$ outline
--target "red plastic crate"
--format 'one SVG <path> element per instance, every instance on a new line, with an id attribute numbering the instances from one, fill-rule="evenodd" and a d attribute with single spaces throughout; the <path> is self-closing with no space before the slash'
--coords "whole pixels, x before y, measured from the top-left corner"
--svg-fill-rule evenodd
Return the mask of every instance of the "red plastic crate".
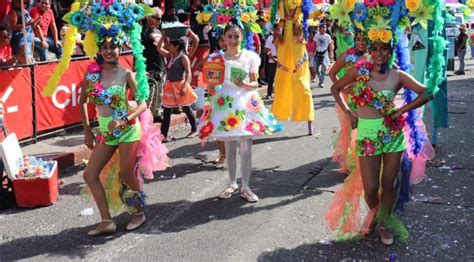
<path id="1" fill-rule="evenodd" d="M 53 167 L 51 171 L 52 175 L 48 178 L 17 179 L 13 180 L 13 189 L 15 196 L 16 202 L 18 207 L 27 208 L 50 205 L 55 203 L 59 194 L 58 175 L 57 161 L 54 161 Z"/>

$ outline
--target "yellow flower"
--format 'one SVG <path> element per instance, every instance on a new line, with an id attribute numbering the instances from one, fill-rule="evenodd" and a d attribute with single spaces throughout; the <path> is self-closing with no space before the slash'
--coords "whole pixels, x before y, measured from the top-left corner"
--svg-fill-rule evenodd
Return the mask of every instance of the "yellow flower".
<path id="1" fill-rule="evenodd" d="M 414 12 L 419 8 L 420 4 L 420 0 L 406 0 L 405 3 L 407 8 L 410 12 Z"/>
<path id="2" fill-rule="evenodd" d="M 377 42 L 375 41 L 379 40 L 379 35 L 378 31 L 374 29 L 370 29 L 368 33 L 369 40 L 372 42 Z"/>
<path id="3" fill-rule="evenodd" d="M 392 33 L 391 31 L 386 29 L 381 29 L 383 30 L 379 30 L 378 35 L 381 41 L 385 43 L 389 43 L 391 41 L 392 37 Z"/>
<path id="4" fill-rule="evenodd" d="M 250 17 L 247 13 L 243 13 L 245 14 L 242 14 L 241 19 L 242 22 L 244 23 L 248 23 L 250 21 Z"/>
<path id="5" fill-rule="evenodd" d="M 345 0 L 345 6 L 348 10 L 349 11 L 353 10 L 355 5 L 356 0 Z"/>
<path id="6" fill-rule="evenodd" d="M 241 125 L 241 121 L 242 121 L 240 117 L 233 113 L 227 116 L 224 120 L 226 127 L 227 130 L 230 130 L 238 127 Z"/>
<path id="7" fill-rule="evenodd" d="M 196 18 L 195 18 L 198 23 L 201 24 L 204 22 L 203 19 L 203 13 L 200 13 L 196 15 Z"/>
<path id="8" fill-rule="evenodd" d="M 211 14 L 205 13 L 203 13 L 202 17 L 204 22 L 208 22 L 210 20 L 211 16 Z"/>

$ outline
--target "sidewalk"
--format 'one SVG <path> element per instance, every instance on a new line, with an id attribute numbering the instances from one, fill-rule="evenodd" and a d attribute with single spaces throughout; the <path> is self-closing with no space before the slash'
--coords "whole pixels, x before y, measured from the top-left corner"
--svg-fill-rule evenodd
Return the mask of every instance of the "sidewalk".
<path id="1" fill-rule="evenodd" d="M 89 158 L 91 151 L 83 143 L 83 138 L 82 127 L 78 127 L 67 131 L 65 136 L 55 135 L 45 139 L 38 139 L 38 143 L 26 145 L 21 148 L 24 155 L 32 155 L 39 156 L 45 159 L 57 160 L 59 169 L 63 169 L 67 167 L 79 164 L 84 160 Z M 184 113 L 177 115 L 172 113 L 170 129 L 176 128 L 185 123 L 186 117 Z M 258 90 L 261 95 L 266 95 L 266 85 L 258 89 Z M 161 123 L 155 123 L 155 126 L 160 129 Z"/>

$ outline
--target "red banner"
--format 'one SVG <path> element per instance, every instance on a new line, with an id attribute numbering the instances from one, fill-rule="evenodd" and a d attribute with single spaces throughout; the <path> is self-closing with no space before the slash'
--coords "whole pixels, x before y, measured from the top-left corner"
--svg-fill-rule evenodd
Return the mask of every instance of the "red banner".
<path id="1" fill-rule="evenodd" d="M 3 103 L 4 118 L 5 125 L 8 131 L 16 133 L 18 139 L 28 138 L 33 136 L 33 114 L 32 105 L 31 82 L 31 73 L 30 68 L 19 68 L 17 69 L 0 71 L 0 103 Z"/>
<path id="2" fill-rule="evenodd" d="M 61 127 L 79 123 L 81 123 L 79 107 L 79 100 L 82 89 L 81 84 L 88 66 L 91 62 L 90 60 L 72 61 L 66 72 L 51 97 L 45 97 L 41 94 L 46 86 L 51 74 L 56 66 L 56 64 L 48 64 L 35 66 L 35 83 L 37 130 L 39 132 Z M 119 62 L 122 66 L 131 69 L 133 62 L 132 56 L 121 56 Z M 96 118 L 94 106 L 89 105 L 89 118 Z"/>

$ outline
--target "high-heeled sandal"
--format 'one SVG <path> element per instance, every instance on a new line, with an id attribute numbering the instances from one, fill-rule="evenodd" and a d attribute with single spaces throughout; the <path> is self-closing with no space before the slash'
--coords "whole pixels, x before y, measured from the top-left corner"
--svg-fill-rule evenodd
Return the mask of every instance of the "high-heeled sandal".
<path id="1" fill-rule="evenodd" d="M 114 234 L 116 231 L 116 229 L 117 227 L 112 219 L 103 219 L 95 229 L 91 230 L 87 233 L 90 236 L 98 236 Z M 110 223 L 106 226 L 102 228 L 100 228 L 101 224 L 105 222 L 106 222 Z"/>
<path id="2" fill-rule="evenodd" d="M 136 229 L 138 228 L 146 222 L 146 218 L 143 212 L 140 212 L 133 214 L 132 217 L 137 216 L 139 215 L 141 218 L 139 222 L 138 223 L 134 223 L 130 222 L 129 223 L 126 227 L 127 232 L 128 231 L 131 231 Z"/>

